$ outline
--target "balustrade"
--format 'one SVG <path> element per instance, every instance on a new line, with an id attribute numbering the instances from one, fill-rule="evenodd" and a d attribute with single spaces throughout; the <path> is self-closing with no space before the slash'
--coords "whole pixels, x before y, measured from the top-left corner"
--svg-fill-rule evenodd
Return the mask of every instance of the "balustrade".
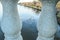
<path id="1" fill-rule="evenodd" d="M 42 9 L 40 17 L 37 23 L 38 35 L 37 40 L 54 40 L 54 34 L 56 33 L 58 25 L 57 27 L 57 25 L 56 12 L 56 5 L 59 0 L 40 0 L 42 3 Z"/>
<path id="2" fill-rule="evenodd" d="M 4 34 L 5 38 L 4 40 L 23 40 L 21 34 L 22 24 L 20 18 L 18 14 L 17 6 L 18 0 L 1 0 L 1 1 L 3 8 L 3 15 L 1 23 L 1 28 Z"/>

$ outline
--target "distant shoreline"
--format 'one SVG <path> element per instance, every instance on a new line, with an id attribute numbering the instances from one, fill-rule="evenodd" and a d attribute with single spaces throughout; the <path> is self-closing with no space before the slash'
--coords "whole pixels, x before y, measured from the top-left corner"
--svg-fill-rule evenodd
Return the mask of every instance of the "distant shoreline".
<path id="1" fill-rule="evenodd" d="M 35 9 L 39 11 L 41 11 L 41 8 L 42 6 L 40 2 L 22 2 L 24 3 L 20 3 L 18 4 L 29 8 Z M 57 10 L 58 14 L 60 10 L 60 2 L 56 5 Z M 59 16 L 60 16 L 60 15 L 59 14 Z"/>
<path id="2" fill-rule="evenodd" d="M 39 2 L 22 2 L 24 3 L 19 3 L 19 5 L 20 5 L 31 8 L 41 11 L 42 4 Z M 60 11 L 60 2 L 56 5 L 57 11 Z"/>
<path id="3" fill-rule="evenodd" d="M 22 3 L 19 3 L 19 5 L 20 5 L 31 8 L 41 11 L 41 7 L 40 2 L 26 2 Z"/>

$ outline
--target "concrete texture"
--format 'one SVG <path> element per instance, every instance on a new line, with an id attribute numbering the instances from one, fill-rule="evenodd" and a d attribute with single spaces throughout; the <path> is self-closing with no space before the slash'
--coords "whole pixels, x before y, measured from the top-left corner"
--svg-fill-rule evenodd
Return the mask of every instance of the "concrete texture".
<path id="1" fill-rule="evenodd" d="M 21 33 L 23 38 L 23 40 L 36 40 L 37 36 L 38 36 L 38 32 L 36 26 L 36 20 L 32 19 L 32 21 L 31 19 L 24 21 L 23 22 L 23 26 L 21 31 L 23 32 Z M 0 28 L 0 40 L 4 40 L 4 35 L 1 29 L 1 26 Z M 56 37 L 56 34 L 55 36 L 55 40 L 60 40 L 60 38 Z M 59 28 L 58 30 L 60 30 Z M 60 37 L 60 34 L 59 35 Z"/>
<path id="2" fill-rule="evenodd" d="M 23 24 L 21 32 L 22 31 L 21 35 L 22 33 L 23 40 L 36 40 L 36 39 L 38 35 L 37 34 L 38 32 L 36 26 L 36 21 L 31 19 L 25 21 L 23 21 Z M 4 35 L 0 27 L 0 40 L 4 40 Z"/>

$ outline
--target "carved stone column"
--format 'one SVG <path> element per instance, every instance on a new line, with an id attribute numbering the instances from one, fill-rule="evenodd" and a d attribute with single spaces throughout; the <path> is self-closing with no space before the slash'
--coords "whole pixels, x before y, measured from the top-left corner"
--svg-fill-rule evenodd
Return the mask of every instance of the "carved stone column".
<path id="1" fill-rule="evenodd" d="M 38 35 L 37 40 L 54 40 L 54 34 L 56 33 L 57 27 L 56 12 L 56 5 L 58 1 L 59 0 L 41 0 L 43 6 L 42 9 L 40 17 L 37 23 Z"/>
<path id="2" fill-rule="evenodd" d="M 4 34 L 5 38 L 4 40 L 23 40 L 21 34 L 22 24 L 18 14 L 17 6 L 18 0 L 1 0 L 1 1 L 3 8 L 3 17 L 1 23 L 1 27 Z"/>

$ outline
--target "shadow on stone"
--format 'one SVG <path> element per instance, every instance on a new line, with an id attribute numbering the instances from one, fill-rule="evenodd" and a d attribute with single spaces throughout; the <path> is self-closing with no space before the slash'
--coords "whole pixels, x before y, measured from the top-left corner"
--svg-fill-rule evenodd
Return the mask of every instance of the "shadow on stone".
<path id="1" fill-rule="evenodd" d="M 1 25 L 0 27 L 0 40 L 4 40 L 4 34 L 1 29 Z"/>

